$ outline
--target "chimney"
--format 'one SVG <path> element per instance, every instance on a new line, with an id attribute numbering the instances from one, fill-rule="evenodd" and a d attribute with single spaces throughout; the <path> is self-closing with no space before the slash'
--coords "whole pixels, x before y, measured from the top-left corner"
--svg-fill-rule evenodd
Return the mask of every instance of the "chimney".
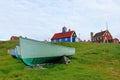
<path id="1" fill-rule="evenodd" d="M 62 29 L 62 33 L 66 33 L 67 32 L 67 28 L 64 26 Z"/>
<path id="2" fill-rule="evenodd" d="M 93 37 L 94 33 L 92 32 L 90 33 L 91 37 L 91 42 L 93 42 Z"/>
<path id="3" fill-rule="evenodd" d="M 68 32 L 72 30 L 70 29 L 69 29 Z"/>

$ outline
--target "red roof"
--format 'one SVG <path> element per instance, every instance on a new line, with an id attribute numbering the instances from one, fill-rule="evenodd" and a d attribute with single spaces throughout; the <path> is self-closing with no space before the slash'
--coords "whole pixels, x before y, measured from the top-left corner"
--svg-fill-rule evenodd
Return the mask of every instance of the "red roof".
<path id="1" fill-rule="evenodd" d="M 119 42 L 119 39 L 117 38 L 112 39 L 114 40 L 118 40 Z"/>
<path id="2" fill-rule="evenodd" d="M 65 33 L 58 33 L 54 34 L 54 35 L 51 39 L 51 40 L 64 38 L 71 37 L 71 35 L 72 35 L 74 31 L 69 31 Z"/>
<path id="3" fill-rule="evenodd" d="M 95 34 L 94 37 L 96 37 L 103 36 L 103 35 L 106 31 L 107 30 L 100 32 Z"/>

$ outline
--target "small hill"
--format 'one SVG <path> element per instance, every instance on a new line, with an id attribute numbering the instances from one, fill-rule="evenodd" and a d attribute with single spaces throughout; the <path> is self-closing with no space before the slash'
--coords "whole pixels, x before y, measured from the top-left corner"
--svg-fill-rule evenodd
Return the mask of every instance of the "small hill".
<path id="1" fill-rule="evenodd" d="M 70 56 L 71 62 L 71 63 L 66 65 L 64 64 L 52 64 L 47 66 L 46 65 L 47 69 L 27 69 L 25 68 L 25 64 L 21 61 L 7 54 L 7 50 L 13 48 L 15 48 L 16 44 L 20 43 L 17 41 L 3 41 L 1 42 L 0 43 L 0 80 L 120 80 L 120 45 L 118 44 L 108 44 L 100 43 L 102 44 L 94 43 L 56 43 L 54 44 L 61 45 L 70 47 L 74 47 L 76 49 L 76 53 L 71 58 Z"/>

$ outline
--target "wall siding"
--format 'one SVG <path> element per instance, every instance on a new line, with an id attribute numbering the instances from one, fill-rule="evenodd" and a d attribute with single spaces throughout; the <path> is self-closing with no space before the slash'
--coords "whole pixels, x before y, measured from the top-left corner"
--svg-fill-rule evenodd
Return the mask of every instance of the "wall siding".
<path id="1" fill-rule="evenodd" d="M 69 38 L 66 39 L 68 40 L 66 41 L 71 42 L 71 39 Z"/>
<path id="2" fill-rule="evenodd" d="M 55 40 L 51 40 L 51 42 L 75 42 L 76 41 L 75 38 L 72 38 L 72 40 L 69 36 L 68 38 L 57 39 Z"/>
<path id="3" fill-rule="evenodd" d="M 56 42 L 59 42 L 59 39 L 56 39 Z"/>

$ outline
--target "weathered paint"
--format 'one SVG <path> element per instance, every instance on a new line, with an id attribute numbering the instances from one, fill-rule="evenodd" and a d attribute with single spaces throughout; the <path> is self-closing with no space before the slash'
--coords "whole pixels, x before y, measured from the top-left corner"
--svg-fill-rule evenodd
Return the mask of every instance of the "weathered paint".
<path id="1" fill-rule="evenodd" d="M 65 55 L 68 56 L 73 55 L 75 52 L 75 48 L 72 48 L 61 46 L 56 45 L 42 42 L 34 40 L 28 39 L 29 38 L 24 38 L 20 37 L 20 45 L 18 46 L 16 46 L 17 54 L 18 55 L 20 56 L 17 56 L 21 58 L 24 63 L 30 66 L 35 66 L 36 64 L 47 63 L 48 63 L 59 58 L 60 57 Z"/>

